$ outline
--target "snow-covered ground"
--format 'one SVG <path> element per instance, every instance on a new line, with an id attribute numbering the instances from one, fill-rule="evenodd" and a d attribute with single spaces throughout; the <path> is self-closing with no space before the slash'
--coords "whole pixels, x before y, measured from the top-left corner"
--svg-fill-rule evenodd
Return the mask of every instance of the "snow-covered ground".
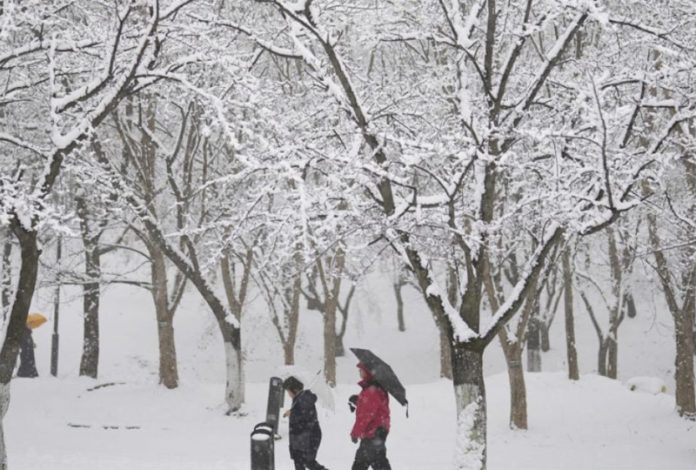
<path id="1" fill-rule="evenodd" d="M 157 385 L 157 336 L 152 301 L 147 292 L 123 286 L 106 287 L 102 305 L 100 379 L 78 379 L 82 326 L 80 290 L 65 288 L 62 295 L 60 364 L 58 379 L 48 376 L 52 319 L 35 332 L 39 379 L 14 379 L 5 432 L 11 470 L 123 470 L 249 470 L 249 435 L 254 425 L 264 419 L 268 378 L 278 373 L 283 354 L 265 310 L 256 302 L 244 319 L 247 389 L 246 416 L 239 418 L 223 416 L 224 360 L 219 333 L 211 316 L 196 294 L 187 294 L 175 318 L 181 387 L 171 392 Z M 674 410 L 673 375 L 674 350 L 670 317 L 659 305 L 659 296 L 645 289 L 638 317 L 626 320 L 619 331 L 619 381 L 595 377 L 597 341 L 590 320 L 578 308 L 576 325 L 582 381 L 574 384 L 566 380 L 562 311 L 552 327 L 551 351 L 543 354 L 544 373 L 527 375 L 530 429 L 523 432 L 508 429 L 509 391 L 500 345 L 492 344 L 485 356 L 489 413 L 489 470 L 617 470 L 693 470 L 696 466 L 696 423 L 680 419 Z M 398 332 L 388 277 L 370 281 L 371 292 L 361 288 L 354 302 L 345 343 L 350 346 L 371 348 L 391 364 L 406 386 L 410 403 L 410 417 L 393 401 L 393 431 L 389 439 L 389 456 L 396 470 L 436 470 L 453 468 L 455 419 L 452 384 L 438 379 L 438 340 L 433 321 L 417 292 L 406 291 L 406 332 Z M 355 449 L 348 436 L 353 417 L 345 403 L 348 396 L 357 391 L 355 357 L 339 358 L 335 411 L 321 411 L 324 439 L 318 459 L 332 470 L 349 469 Z M 296 355 L 297 364 L 312 374 L 321 369 L 321 318 L 314 312 L 302 312 Z M 641 384 L 665 382 L 667 393 L 654 394 L 629 390 L 625 383 L 636 376 Z M 37 294 L 32 308 L 52 316 L 52 289 Z M 291 470 L 286 438 L 277 442 L 276 469 Z M 88 391 L 98 385 L 113 382 L 117 384 Z M 285 421 L 280 433 L 288 433 Z"/>
<path id="2" fill-rule="evenodd" d="M 7 417 L 7 435 L 12 470 L 120 470 L 124 469 L 155 470 L 249 470 L 249 434 L 256 423 L 264 419 L 267 384 L 248 384 L 247 417 L 225 417 L 219 402 L 223 385 L 187 385 L 173 392 L 148 384 L 122 383 L 87 391 L 103 381 L 39 379 L 15 379 L 11 407 Z M 494 470 L 581 470 L 596 469 L 693 470 L 696 466 L 696 423 L 684 421 L 675 416 L 673 396 L 631 391 L 621 383 L 589 374 L 577 383 L 571 383 L 560 373 L 528 374 L 530 430 L 514 431 L 507 428 L 508 390 L 506 375 L 488 377 L 489 409 L 489 469 Z M 393 430 L 388 443 L 389 456 L 395 470 L 452 469 L 454 446 L 453 392 L 448 381 L 434 383 L 409 386 L 410 416 L 406 418 L 404 410 L 392 400 Z M 357 386 L 340 385 L 336 392 L 336 410 L 319 409 L 324 436 L 318 460 L 332 470 L 349 468 L 355 449 L 348 436 L 353 417 L 344 403 Z M 287 450 L 287 420 L 282 421 L 280 430 L 284 438 L 276 442 L 276 469 L 292 469 Z"/>

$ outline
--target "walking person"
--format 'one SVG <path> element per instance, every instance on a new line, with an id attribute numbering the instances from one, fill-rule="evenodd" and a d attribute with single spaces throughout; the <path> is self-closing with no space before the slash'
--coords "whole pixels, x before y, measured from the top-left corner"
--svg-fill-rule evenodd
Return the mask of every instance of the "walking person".
<path id="1" fill-rule="evenodd" d="M 291 376 L 283 382 L 283 387 L 288 393 L 292 400 L 291 409 L 285 412 L 284 416 L 289 416 L 289 448 L 291 458 L 294 462 L 295 470 L 329 470 L 316 461 L 317 452 L 322 438 L 322 434 L 317 415 L 315 404 L 317 400 L 316 395 L 309 390 L 305 390 L 302 382 L 296 378 Z"/>
<path id="2" fill-rule="evenodd" d="M 31 378 L 38 377 L 38 373 L 36 366 L 34 350 L 35 346 L 32 335 L 32 329 L 28 326 L 25 327 L 19 342 L 20 348 L 20 363 L 17 372 L 17 377 Z"/>
<path id="3" fill-rule="evenodd" d="M 354 444 L 360 441 L 351 470 L 366 470 L 370 467 L 374 470 L 392 470 L 386 454 L 386 439 L 390 429 L 390 421 L 389 398 L 388 393 L 375 380 L 373 375 L 365 364 L 359 361 L 358 366 L 361 379 L 359 383 L 362 389 L 357 398 L 351 397 L 350 403 L 354 403 L 356 416 L 354 425 L 351 432 L 351 438 Z"/>

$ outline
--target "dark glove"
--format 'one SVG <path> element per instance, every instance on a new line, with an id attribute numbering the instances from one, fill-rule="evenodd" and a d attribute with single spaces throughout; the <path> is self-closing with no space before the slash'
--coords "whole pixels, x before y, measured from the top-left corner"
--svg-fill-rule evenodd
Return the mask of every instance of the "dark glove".
<path id="1" fill-rule="evenodd" d="M 349 397 L 348 403 L 350 411 L 353 412 L 355 411 L 358 399 L 358 397 L 357 395 L 353 395 Z"/>
<path id="2" fill-rule="evenodd" d="M 354 444 L 358 442 L 358 439 L 355 437 L 351 436 L 351 440 Z"/>

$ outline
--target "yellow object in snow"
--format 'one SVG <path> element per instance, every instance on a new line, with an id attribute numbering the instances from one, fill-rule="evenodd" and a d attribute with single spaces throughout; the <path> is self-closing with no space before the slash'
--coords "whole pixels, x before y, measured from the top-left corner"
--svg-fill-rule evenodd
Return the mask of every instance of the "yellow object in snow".
<path id="1" fill-rule="evenodd" d="M 47 321 L 46 317 L 40 313 L 30 313 L 27 318 L 26 324 L 29 328 L 33 329 L 37 328 Z"/>

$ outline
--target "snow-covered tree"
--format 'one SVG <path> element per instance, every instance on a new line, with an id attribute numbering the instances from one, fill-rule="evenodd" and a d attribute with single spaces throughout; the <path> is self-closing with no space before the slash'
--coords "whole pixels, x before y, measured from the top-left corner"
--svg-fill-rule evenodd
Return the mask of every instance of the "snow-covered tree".
<path id="1" fill-rule="evenodd" d="M 260 51 L 296 62 L 299 58 L 316 96 L 305 101 L 305 117 L 326 116 L 317 129 L 323 129 L 322 155 L 343 167 L 341 176 L 363 186 L 365 198 L 352 202 L 371 223 L 365 224 L 365 238 L 379 237 L 393 247 L 413 273 L 430 309 L 449 321 L 455 394 L 468 456 L 459 460 L 460 468 L 485 468 L 485 399 L 482 360 L 484 350 L 525 302 L 554 247 L 573 232 L 584 235 L 601 230 L 641 201 L 637 188 L 675 148 L 664 144 L 674 131 L 669 119 L 661 119 L 646 137 L 652 144 L 648 153 L 637 140 L 633 105 L 641 84 L 635 78 L 635 57 L 643 53 L 646 37 L 678 50 L 664 24 L 640 25 L 625 21 L 631 4 L 600 7 L 591 2 L 520 1 L 359 3 L 345 4 L 274 1 L 258 2 L 268 19 L 261 25 L 250 20 L 237 28 L 255 40 Z M 520 245 L 536 247 L 514 261 L 520 276 L 496 295 L 500 305 L 494 313 L 485 310 L 483 287 L 491 272 L 491 261 L 501 246 L 517 250 Z M 457 259 L 462 267 L 456 305 L 449 301 L 435 271 L 437 259 Z M 314 127 L 305 139 L 305 147 L 316 148 L 318 130 Z"/>
<path id="2" fill-rule="evenodd" d="M 19 338 L 23 331 L 36 282 L 39 254 L 38 233 L 49 221 L 53 212 L 49 197 L 59 176 L 63 161 L 86 141 L 94 128 L 100 125 L 121 100 L 131 92 L 138 82 L 138 74 L 156 61 L 161 45 L 158 37 L 170 27 L 177 13 L 192 1 L 166 2 L 118 2 L 114 4 L 29 1 L 4 1 L 0 18 L 0 76 L 5 84 L 0 95 L 0 163 L 3 169 L 0 178 L 0 224 L 9 227 L 20 245 L 21 265 L 15 286 L 15 294 L 0 355 L 0 415 L 4 416 L 9 403 L 9 386 L 18 351 Z M 0 442 L 2 465 L 6 466 L 4 442 Z"/>

